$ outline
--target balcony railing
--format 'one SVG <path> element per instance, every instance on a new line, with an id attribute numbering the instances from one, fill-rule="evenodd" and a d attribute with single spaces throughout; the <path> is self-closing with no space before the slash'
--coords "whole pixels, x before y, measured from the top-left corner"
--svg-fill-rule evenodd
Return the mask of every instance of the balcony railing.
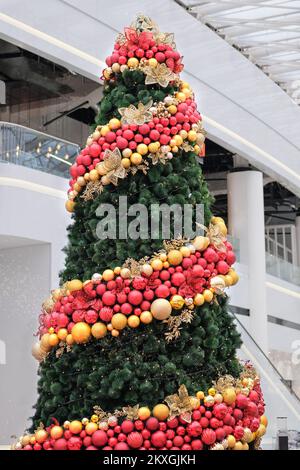
<path id="1" fill-rule="evenodd" d="M 69 178 L 69 169 L 80 150 L 78 145 L 56 137 L 16 124 L 0 121 L 0 162 L 19 165 L 38 170 L 66 178 Z"/>

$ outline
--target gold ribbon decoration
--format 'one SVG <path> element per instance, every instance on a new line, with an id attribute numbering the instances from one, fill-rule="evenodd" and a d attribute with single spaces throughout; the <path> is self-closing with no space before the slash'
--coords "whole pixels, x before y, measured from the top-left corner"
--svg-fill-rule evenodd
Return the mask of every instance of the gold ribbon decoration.
<path id="1" fill-rule="evenodd" d="M 131 104 L 127 107 L 123 107 L 118 109 L 121 116 L 121 120 L 122 124 L 135 125 L 141 125 L 147 122 L 152 120 L 152 112 L 149 110 L 154 102 L 151 100 L 145 105 L 140 101 L 137 107 Z"/>
<path id="2" fill-rule="evenodd" d="M 165 398 L 165 401 L 170 409 L 169 420 L 177 416 L 181 416 L 183 420 L 190 424 L 191 418 L 194 407 L 195 397 L 189 396 L 187 389 L 185 385 L 181 385 L 178 390 L 178 394 L 171 395 Z"/>
<path id="3" fill-rule="evenodd" d="M 122 408 L 123 414 L 126 418 L 127 419 L 131 420 L 135 420 L 139 418 L 138 412 L 139 410 L 139 405 L 136 405 L 132 407 L 130 406 L 124 407 Z"/>
<path id="4" fill-rule="evenodd" d="M 158 84 L 163 88 L 167 87 L 170 82 L 175 80 L 177 79 L 177 75 L 170 70 L 165 63 L 160 63 L 162 64 L 159 64 L 155 67 L 146 66 L 143 68 L 144 72 L 146 75 L 145 84 L 147 85 L 154 84 Z"/>

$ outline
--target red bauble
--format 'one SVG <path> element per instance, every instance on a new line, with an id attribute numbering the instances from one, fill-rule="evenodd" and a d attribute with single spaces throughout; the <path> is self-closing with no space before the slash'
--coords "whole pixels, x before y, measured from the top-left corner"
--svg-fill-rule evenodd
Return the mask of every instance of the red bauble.
<path id="1" fill-rule="evenodd" d="M 93 143 L 89 148 L 90 155 L 93 157 L 97 157 L 100 153 L 101 152 L 101 148 L 97 143 Z"/>
<path id="2" fill-rule="evenodd" d="M 226 260 L 229 265 L 231 265 L 235 263 L 236 259 L 236 257 L 233 251 L 228 251 L 226 255 Z"/>
<path id="3" fill-rule="evenodd" d="M 247 415 L 254 416 L 252 417 L 257 417 L 259 413 L 258 412 L 258 408 L 256 404 L 255 403 L 250 401 L 247 406 L 246 411 Z"/>
<path id="4" fill-rule="evenodd" d="M 35 451 L 39 451 L 43 448 L 42 447 L 39 443 L 35 443 L 33 447 L 33 450 Z"/>
<path id="5" fill-rule="evenodd" d="M 115 445 L 114 450 L 129 450 L 129 446 L 124 442 L 119 442 Z"/>
<path id="6" fill-rule="evenodd" d="M 102 296 L 106 290 L 106 285 L 104 284 L 98 284 L 96 288 L 96 291 L 99 296 Z"/>
<path id="7" fill-rule="evenodd" d="M 170 295 L 170 291 L 168 287 L 166 285 L 162 284 L 156 288 L 155 293 L 158 298 L 166 298 Z"/>
<path id="8" fill-rule="evenodd" d="M 98 318 L 98 313 L 93 310 L 88 310 L 85 315 L 85 321 L 90 324 L 95 324 Z"/>
<path id="9" fill-rule="evenodd" d="M 167 421 L 167 426 L 172 429 L 174 429 L 178 427 L 178 420 L 175 416 L 175 418 L 173 418 Z"/>
<path id="10" fill-rule="evenodd" d="M 166 442 L 166 436 L 165 432 L 161 431 L 157 431 L 153 433 L 151 437 L 151 442 L 155 447 L 160 448 L 164 446 Z"/>
<path id="11" fill-rule="evenodd" d="M 229 265 L 224 261 L 219 261 L 216 266 L 218 271 L 220 274 L 225 275 L 228 273 L 229 269 Z"/>
<path id="12" fill-rule="evenodd" d="M 100 310 L 99 315 L 102 321 L 106 322 L 110 322 L 111 319 L 113 315 L 113 310 L 109 307 L 102 307 Z"/>
<path id="13" fill-rule="evenodd" d="M 132 448 L 137 449 L 142 446 L 143 442 L 143 438 L 140 432 L 131 432 L 127 437 L 127 441 L 128 445 Z"/>
<path id="14" fill-rule="evenodd" d="M 130 420 L 124 420 L 121 425 L 121 429 L 123 433 L 128 434 L 134 430 L 134 423 Z"/>
<path id="15" fill-rule="evenodd" d="M 136 305 L 140 305 L 143 300 L 143 295 L 140 291 L 136 290 L 132 290 L 128 295 L 128 302 L 136 306 Z"/>
<path id="16" fill-rule="evenodd" d="M 209 429 L 204 429 L 202 434 L 201 438 L 204 444 L 209 445 L 213 445 L 216 440 L 216 434 L 214 430 L 207 428 Z"/>
<path id="17" fill-rule="evenodd" d="M 201 450 L 203 449 L 203 445 L 201 440 L 200 439 L 196 439 L 191 442 L 191 446 L 192 450 Z"/>
<path id="18" fill-rule="evenodd" d="M 219 441 L 223 441 L 226 435 L 226 433 L 224 429 L 225 428 L 220 427 L 215 430 L 216 435 L 216 439 Z"/>
<path id="19" fill-rule="evenodd" d="M 213 409 L 213 413 L 216 418 L 223 420 L 227 413 L 227 406 L 223 403 L 219 403 L 221 404 L 216 404 Z"/>
<path id="20" fill-rule="evenodd" d="M 92 440 L 93 444 L 97 447 L 101 447 L 105 445 L 106 444 L 108 440 L 107 435 L 103 430 L 98 430 L 94 432 L 92 436 Z"/>
<path id="21" fill-rule="evenodd" d="M 159 422 L 157 418 L 151 417 L 146 421 L 146 427 L 151 431 L 155 431 L 159 426 Z"/>
<path id="22" fill-rule="evenodd" d="M 133 308 L 132 305 L 126 302 L 121 305 L 121 313 L 126 314 L 124 315 L 129 315 L 132 311 Z"/>
<path id="23" fill-rule="evenodd" d="M 217 429 L 220 425 L 220 421 L 216 418 L 214 417 L 210 419 L 210 425 L 213 429 Z"/>
<path id="24" fill-rule="evenodd" d="M 216 262 L 218 260 L 218 256 L 214 249 L 210 247 L 204 251 L 204 255 L 203 255 L 205 259 L 206 259 L 208 263 Z"/>
<path id="25" fill-rule="evenodd" d="M 88 451 L 95 450 L 99 450 L 94 446 L 91 445 L 87 447 L 86 450 Z M 110 448 L 109 450 L 111 450 Z"/>
<path id="26" fill-rule="evenodd" d="M 260 423 L 260 422 L 258 418 L 253 418 L 253 419 L 249 427 L 252 432 L 256 432 L 259 427 Z"/>
<path id="27" fill-rule="evenodd" d="M 237 422 L 238 421 L 241 420 L 243 417 L 243 412 L 239 409 L 237 408 L 233 410 L 233 416 Z"/>
<path id="28" fill-rule="evenodd" d="M 259 402 L 259 397 L 258 393 L 254 390 L 250 390 L 252 391 L 249 394 L 249 398 L 252 402 L 257 403 Z"/>
<path id="29" fill-rule="evenodd" d="M 185 277 L 183 273 L 177 272 L 173 274 L 171 278 L 172 285 L 178 287 L 184 283 L 185 281 Z"/>
<path id="30" fill-rule="evenodd" d="M 82 445 L 82 440 L 80 437 L 76 436 L 72 436 L 67 442 L 68 451 L 69 450 L 74 451 L 78 451 L 81 449 Z"/>
<path id="31" fill-rule="evenodd" d="M 234 437 L 238 440 L 239 440 L 243 437 L 244 433 L 244 428 L 241 426 L 236 426 L 234 430 Z"/>
<path id="32" fill-rule="evenodd" d="M 112 306 L 113 305 L 116 303 L 116 295 L 109 291 L 107 291 L 103 294 L 102 299 L 103 303 L 108 306 Z"/>
<path id="33" fill-rule="evenodd" d="M 209 426 L 209 422 L 208 418 L 204 417 L 203 416 L 200 420 L 200 425 L 201 423 L 202 428 L 207 428 Z"/>
<path id="34" fill-rule="evenodd" d="M 91 446 L 92 442 L 92 440 L 90 436 L 86 436 L 86 438 L 85 436 L 83 440 L 83 444 L 86 448 L 87 447 Z"/>
<path id="35" fill-rule="evenodd" d="M 199 422 L 198 421 L 194 421 L 188 425 L 187 428 L 187 432 L 189 436 L 196 437 L 200 436 L 202 432 L 202 428 Z"/>
<path id="36" fill-rule="evenodd" d="M 243 409 L 247 407 L 249 402 L 249 398 L 241 393 L 239 393 L 236 398 L 236 406 L 241 409 Z"/>
<path id="37" fill-rule="evenodd" d="M 53 446 L 54 450 L 67 450 L 68 446 L 67 445 L 67 440 L 65 438 L 61 438 L 57 440 L 56 439 Z"/>

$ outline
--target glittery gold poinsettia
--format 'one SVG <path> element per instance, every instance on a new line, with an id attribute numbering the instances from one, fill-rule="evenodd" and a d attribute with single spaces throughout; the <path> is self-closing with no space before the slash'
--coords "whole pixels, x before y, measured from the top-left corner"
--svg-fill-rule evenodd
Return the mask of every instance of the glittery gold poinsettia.
<path id="1" fill-rule="evenodd" d="M 123 407 L 122 410 L 125 417 L 130 420 L 134 420 L 138 419 L 138 417 L 139 405 L 136 405 L 132 407 L 131 406 Z"/>
<path id="2" fill-rule="evenodd" d="M 132 22 L 131 27 L 131 28 L 135 29 L 139 31 L 150 31 L 156 34 L 159 30 L 157 24 L 149 17 L 145 15 L 141 14 L 139 14 L 136 19 L 136 20 Z"/>
<path id="3" fill-rule="evenodd" d="M 185 385 L 181 385 L 178 390 L 178 394 L 171 395 L 165 398 L 165 401 L 170 408 L 170 412 L 169 419 L 173 418 L 180 415 L 184 421 L 190 423 L 193 409 L 194 409 L 195 397 L 189 396 L 187 389 Z"/>
<path id="4" fill-rule="evenodd" d="M 205 226 L 201 224 L 197 223 L 197 226 L 202 229 L 206 232 L 206 235 L 209 239 L 211 244 L 215 246 L 219 251 L 226 251 L 226 247 L 224 243 L 226 241 L 226 237 L 223 234 L 219 225 L 210 223 L 208 227 Z"/>
<path id="5" fill-rule="evenodd" d="M 122 124 L 135 125 L 141 125 L 147 122 L 152 120 L 152 112 L 148 110 L 150 109 L 153 103 L 151 99 L 146 105 L 140 102 L 137 107 L 131 104 L 127 107 L 123 107 L 118 109 L 121 116 L 121 120 Z"/>
<path id="6" fill-rule="evenodd" d="M 153 35 L 157 43 L 162 44 L 167 44 L 172 46 L 174 48 L 172 49 L 176 49 L 176 45 L 174 39 L 174 35 L 173 33 L 163 32 L 159 32 Z"/>
<path id="7" fill-rule="evenodd" d="M 170 70 L 165 63 L 160 63 L 162 64 L 159 64 L 155 67 L 146 66 L 143 68 L 144 72 L 146 75 L 145 83 L 146 85 L 155 84 L 157 83 L 164 88 L 167 87 L 170 82 L 175 80 L 177 79 L 177 75 Z"/>
<path id="8" fill-rule="evenodd" d="M 122 156 L 119 149 L 117 147 L 112 151 L 107 149 L 104 154 L 103 166 L 106 170 L 106 174 L 105 176 L 112 184 L 117 185 L 118 183 L 118 179 L 124 179 L 126 176 L 126 171 L 122 164 Z"/>

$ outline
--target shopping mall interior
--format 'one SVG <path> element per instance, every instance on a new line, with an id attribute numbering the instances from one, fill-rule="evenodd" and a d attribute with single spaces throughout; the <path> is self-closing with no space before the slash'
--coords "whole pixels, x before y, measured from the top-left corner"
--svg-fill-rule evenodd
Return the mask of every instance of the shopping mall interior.
<path id="1" fill-rule="evenodd" d="M 213 212 L 224 219 L 228 227 L 229 238 L 235 250 L 240 281 L 230 292 L 230 309 L 243 340 L 239 356 L 253 362 L 261 377 L 270 424 L 264 442 L 265 449 L 275 448 L 277 434 L 284 428 L 291 448 L 300 448 L 300 111 L 300 25 L 300 1 L 218 1 L 210 2 L 187 0 L 105 2 L 93 0 L 30 0 L 31 8 L 26 7 L 27 2 L 0 0 L 0 269 L 2 284 L 0 295 L 1 326 L 0 331 L 0 411 L 1 420 L 0 445 L 9 445 L 12 435 L 21 433 L 34 404 L 37 366 L 29 353 L 42 301 L 58 284 L 58 274 L 65 263 L 62 247 L 66 245 L 66 229 L 71 219 L 64 207 L 70 168 L 91 131 L 103 93 L 103 79 L 101 72 L 116 35 L 140 10 L 154 18 L 163 31 L 174 31 L 177 43 L 184 56 L 184 77 L 192 85 L 207 135 L 202 155 L 198 160 L 214 199 Z"/>

